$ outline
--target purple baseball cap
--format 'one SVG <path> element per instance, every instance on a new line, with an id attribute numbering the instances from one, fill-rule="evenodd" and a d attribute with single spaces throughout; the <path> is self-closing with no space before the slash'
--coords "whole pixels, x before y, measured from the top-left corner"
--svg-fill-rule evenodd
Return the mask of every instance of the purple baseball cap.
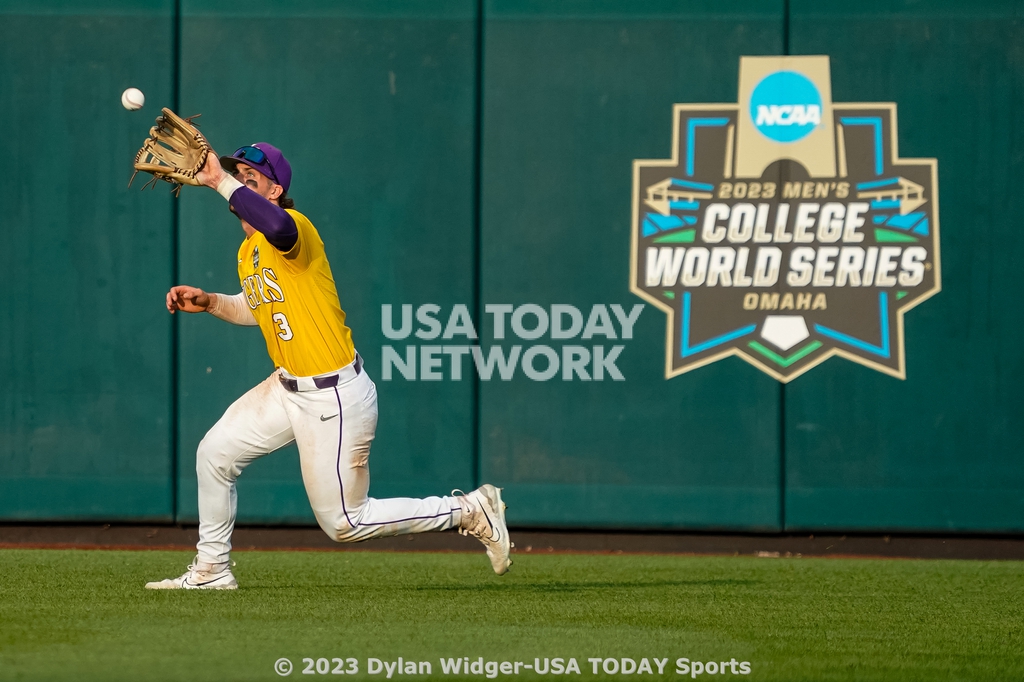
<path id="1" fill-rule="evenodd" d="M 281 186 L 286 193 L 290 186 L 292 171 L 289 163 L 280 150 L 268 143 L 260 142 L 237 149 L 231 156 L 220 156 L 221 167 L 228 172 L 235 175 L 238 163 L 245 163 L 268 177 Z"/>

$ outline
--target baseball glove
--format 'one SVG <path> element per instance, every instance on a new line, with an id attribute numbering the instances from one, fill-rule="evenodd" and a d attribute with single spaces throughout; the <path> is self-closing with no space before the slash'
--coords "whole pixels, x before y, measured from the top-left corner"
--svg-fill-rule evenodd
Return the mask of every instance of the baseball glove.
<path id="1" fill-rule="evenodd" d="M 150 173 L 154 176 L 151 182 L 154 188 L 158 179 L 172 184 L 176 195 L 180 193 L 181 187 L 186 184 L 198 186 L 202 184 L 196 176 L 203 168 L 212 149 L 193 121 L 199 114 L 183 119 L 168 108 L 163 108 L 142 147 L 136 155 L 134 161 L 134 172 L 129 183 L 129 187 L 139 171 Z M 150 186 L 148 181 L 143 189 Z"/>

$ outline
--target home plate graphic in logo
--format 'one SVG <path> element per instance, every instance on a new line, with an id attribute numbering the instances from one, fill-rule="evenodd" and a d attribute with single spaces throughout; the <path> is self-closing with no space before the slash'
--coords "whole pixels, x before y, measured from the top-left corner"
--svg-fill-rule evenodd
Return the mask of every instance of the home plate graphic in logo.
<path id="1" fill-rule="evenodd" d="M 672 159 L 634 161 L 631 291 L 668 313 L 667 378 L 735 354 L 785 383 L 836 354 L 899 378 L 905 378 L 903 314 L 940 290 L 937 160 L 898 158 L 896 103 L 833 103 L 828 56 L 803 57 L 741 57 L 737 104 L 677 104 L 673 110 Z"/>

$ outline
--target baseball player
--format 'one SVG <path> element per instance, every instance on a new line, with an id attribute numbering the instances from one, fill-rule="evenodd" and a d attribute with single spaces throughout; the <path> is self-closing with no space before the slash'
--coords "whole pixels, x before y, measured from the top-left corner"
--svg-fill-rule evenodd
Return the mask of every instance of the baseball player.
<path id="1" fill-rule="evenodd" d="M 336 542 L 355 542 L 379 537 L 453 529 L 482 541 L 496 574 L 504 574 L 512 562 L 500 490 L 489 484 L 462 496 L 380 499 L 368 498 L 370 449 L 378 419 L 376 388 L 355 350 L 319 232 L 287 195 L 292 175 L 290 164 L 275 146 L 258 142 L 219 159 L 211 153 L 196 179 L 225 197 L 246 235 L 238 251 L 238 271 L 242 291 L 235 295 L 209 293 L 192 286 L 173 286 L 165 297 L 168 312 L 208 313 L 234 324 L 259 326 L 276 369 L 271 375 L 232 404 L 201 441 L 197 453 L 198 500 L 200 521 L 196 560 L 181 577 L 146 584 L 148 589 L 237 589 L 229 560 L 236 509 L 236 479 L 250 462 L 295 441 L 299 451 L 304 486 L 319 526 Z"/>

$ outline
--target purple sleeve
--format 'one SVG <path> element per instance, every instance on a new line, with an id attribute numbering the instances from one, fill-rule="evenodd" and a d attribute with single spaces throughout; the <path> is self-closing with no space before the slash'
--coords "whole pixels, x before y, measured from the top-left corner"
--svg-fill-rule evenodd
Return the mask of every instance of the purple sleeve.
<path id="1" fill-rule="evenodd" d="M 238 187 L 231 195 L 230 202 L 236 214 L 265 236 L 268 242 L 281 252 L 289 252 L 297 241 L 298 235 L 297 227 L 292 217 L 283 209 L 267 200 L 247 187 Z"/>

